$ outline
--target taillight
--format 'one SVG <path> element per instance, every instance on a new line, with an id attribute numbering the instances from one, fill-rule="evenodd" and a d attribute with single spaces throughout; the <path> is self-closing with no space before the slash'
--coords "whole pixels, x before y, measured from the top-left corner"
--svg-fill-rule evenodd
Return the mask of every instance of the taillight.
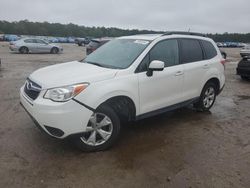
<path id="1" fill-rule="evenodd" d="M 223 65 L 223 66 L 225 70 L 225 65 L 226 61 L 227 60 L 223 59 L 219 62 Z"/>

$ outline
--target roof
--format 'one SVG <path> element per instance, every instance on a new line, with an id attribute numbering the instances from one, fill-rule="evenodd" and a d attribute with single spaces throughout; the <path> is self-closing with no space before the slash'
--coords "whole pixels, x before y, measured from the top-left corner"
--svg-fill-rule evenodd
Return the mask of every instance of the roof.
<path id="1" fill-rule="evenodd" d="M 162 36 L 162 34 L 143 34 L 142 35 L 138 35 L 126 36 L 118 38 L 120 39 L 132 39 L 145 40 L 149 40 L 151 41 L 156 39 L 157 38 Z"/>
<path id="2" fill-rule="evenodd" d="M 145 40 L 149 40 L 151 41 L 156 39 L 162 36 L 179 35 L 183 35 L 193 37 L 191 36 L 196 37 L 206 37 L 206 35 L 201 33 L 190 32 L 174 31 L 170 31 L 165 33 L 159 34 L 144 34 L 129 36 L 120 37 L 119 39 L 132 39 Z"/>

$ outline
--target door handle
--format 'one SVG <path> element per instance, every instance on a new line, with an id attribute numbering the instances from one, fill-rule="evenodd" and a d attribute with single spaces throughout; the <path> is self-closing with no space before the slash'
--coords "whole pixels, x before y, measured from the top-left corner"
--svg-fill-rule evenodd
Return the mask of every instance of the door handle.
<path id="1" fill-rule="evenodd" d="M 183 71 L 177 71 L 175 74 L 175 76 L 178 76 L 183 75 Z"/>
<path id="2" fill-rule="evenodd" d="M 205 69 L 208 69 L 210 67 L 208 66 L 210 65 L 207 64 L 203 65 L 204 70 Z"/>

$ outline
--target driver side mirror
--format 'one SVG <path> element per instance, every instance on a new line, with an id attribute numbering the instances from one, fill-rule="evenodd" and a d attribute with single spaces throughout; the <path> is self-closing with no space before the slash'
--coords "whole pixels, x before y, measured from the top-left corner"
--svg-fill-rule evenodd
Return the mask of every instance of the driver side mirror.
<path id="1" fill-rule="evenodd" d="M 149 65 L 147 73 L 147 77 L 148 75 L 149 77 L 153 75 L 153 71 L 163 71 L 165 66 L 165 63 L 162 61 L 157 60 L 153 60 Z"/>

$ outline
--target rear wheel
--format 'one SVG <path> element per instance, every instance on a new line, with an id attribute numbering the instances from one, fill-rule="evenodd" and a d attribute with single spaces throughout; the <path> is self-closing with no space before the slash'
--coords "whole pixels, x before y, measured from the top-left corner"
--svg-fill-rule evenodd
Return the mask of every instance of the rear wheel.
<path id="1" fill-rule="evenodd" d="M 206 111 L 210 110 L 210 109 L 213 105 L 216 99 L 217 88 L 215 84 L 212 82 L 208 82 L 204 87 L 202 91 L 198 102 L 194 104 L 194 107 L 201 111 Z"/>
<path id="2" fill-rule="evenodd" d="M 59 52 L 58 48 L 54 47 L 51 49 L 51 53 L 53 54 L 57 54 Z"/>
<path id="3" fill-rule="evenodd" d="M 119 137 L 121 127 L 119 118 L 112 108 L 108 107 L 110 106 L 102 105 L 104 106 L 99 107 L 92 115 L 90 119 L 86 128 L 86 132 L 75 137 L 74 140 L 75 143 L 78 148 L 84 151 L 100 151 L 105 150 L 111 147 Z"/>
<path id="4" fill-rule="evenodd" d="M 26 47 L 21 47 L 19 50 L 20 53 L 23 54 L 28 54 L 29 53 L 29 49 Z"/>

